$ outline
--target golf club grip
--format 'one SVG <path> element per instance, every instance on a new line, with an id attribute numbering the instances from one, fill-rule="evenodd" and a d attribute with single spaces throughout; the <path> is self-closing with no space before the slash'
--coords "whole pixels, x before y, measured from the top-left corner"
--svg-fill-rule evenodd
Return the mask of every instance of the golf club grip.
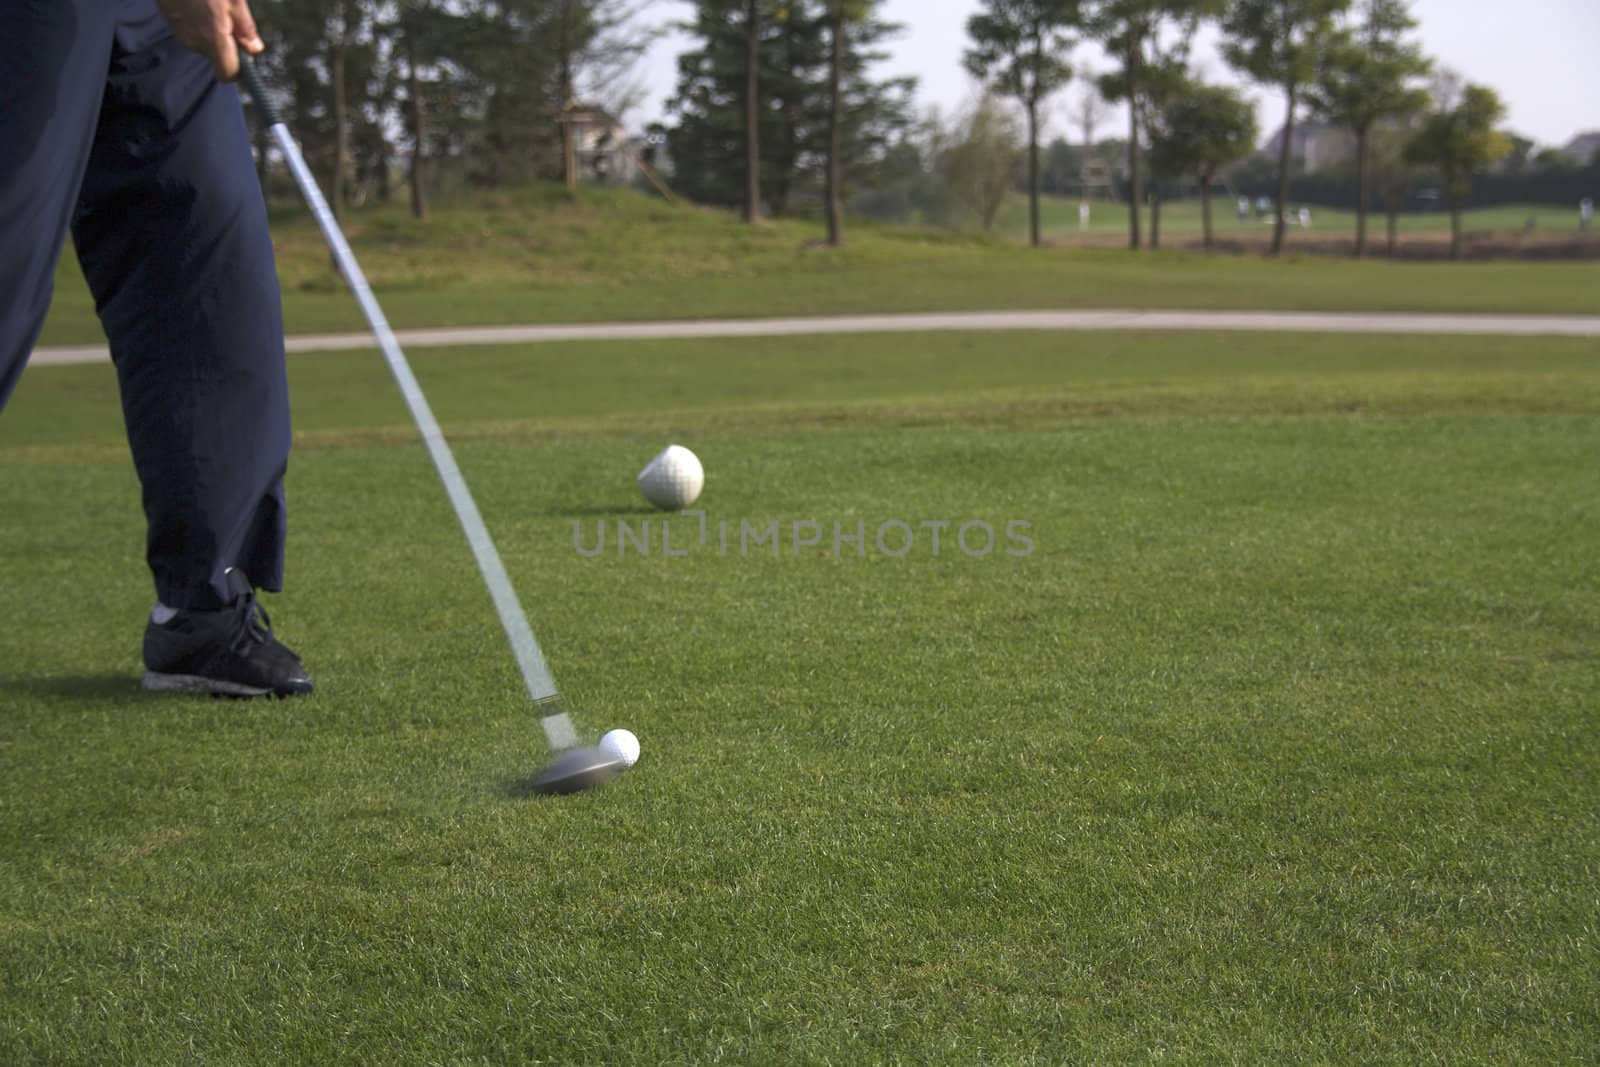
<path id="1" fill-rule="evenodd" d="M 282 123 L 282 119 L 270 97 L 252 57 L 241 48 L 238 52 L 240 77 L 258 108 L 261 110 L 268 126 L 278 125 Z"/>

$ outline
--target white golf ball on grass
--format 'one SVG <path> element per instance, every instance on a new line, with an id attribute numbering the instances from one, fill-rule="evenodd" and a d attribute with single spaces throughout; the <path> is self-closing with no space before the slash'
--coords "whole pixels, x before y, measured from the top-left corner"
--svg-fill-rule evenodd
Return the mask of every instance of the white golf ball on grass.
<path id="1" fill-rule="evenodd" d="M 644 496 L 652 505 L 665 510 L 677 510 L 692 504 L 698 497 L 704 485 L 704 470 L 698 457 L 687 448 L 675 444 L 670 445 L 651 460 L 638 476 L 639 486 Z"/>
<path id="2" fill-rule="evenodd" d="M 625 766 L 630 768 L 637 762 L 640 752 L 640 743 L 633 733 L 625 729 L 614 729 L 603 735 L 598 746 L 602 752 L 622 761 Z"/>

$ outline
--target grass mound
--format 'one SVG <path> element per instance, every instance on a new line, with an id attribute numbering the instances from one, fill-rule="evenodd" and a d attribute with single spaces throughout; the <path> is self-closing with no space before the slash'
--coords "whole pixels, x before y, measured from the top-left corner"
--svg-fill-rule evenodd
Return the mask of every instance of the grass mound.
<path id="1" fill-rule="evenodd" d="M 398 327 L 909 311 L 1100 307 L 1236 308 L 1600 313 L 1600 266 L 1583 263 L 1356 263 L 1317 257 L 1208 257 L 1191 252 L 1131 253 L 1111 248 L 1059 247 L 1035 250 L 998 237 L 907 227 L 851 225 L 844 248 L 825 248 L 816 224 L 780 219 L 750 228 L 728 212 L 670 204 L 631 190 L 537 186 L 478 194 L 437 208 L 427 220 L 414 220 L 399 203 L 349 211 L 344 228 L 391 321 Z M 285 205 L 273 220 L 289 332 L 364 329 L 364 323 L 334 269 L 320 235 L 305 213 Z M 42 343 L 84 343 L 101 339 L 91 300 L 70 255 L 58 273 L 57 297 Z"/>

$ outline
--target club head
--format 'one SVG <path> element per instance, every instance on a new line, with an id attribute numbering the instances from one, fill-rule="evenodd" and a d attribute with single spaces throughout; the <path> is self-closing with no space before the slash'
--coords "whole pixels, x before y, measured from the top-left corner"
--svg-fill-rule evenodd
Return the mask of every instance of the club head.
<path id="1" fill-rule="evenodd" d="M 620 775 L 626 768 L 626 764 L 619 758 L 592 747 L 576 747 L 561 752 L 528 783 L 529 792 L 541 795 L 569 794 L 596 787 Z"/>

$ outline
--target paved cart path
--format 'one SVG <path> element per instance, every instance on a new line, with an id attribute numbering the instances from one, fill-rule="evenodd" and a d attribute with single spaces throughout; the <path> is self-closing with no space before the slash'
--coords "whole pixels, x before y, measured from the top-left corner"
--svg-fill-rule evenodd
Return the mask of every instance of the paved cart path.
<path id="1" fill-rule="evenodd" d="M 397 330 L 401 347 L 413 348 L 601 340 L 710 338 L 882 332 L 1051 330 L 1058 331 L 1237 331 L 1329 333 L 1600 337 L 1600 316 L 1333 312 L 1126 310 L 1056 310 L 1044 311 L 959 312 L 554 325 L 525 325 Z M 376 348 L 370 333 L 290 336 L 285 347 L 292 353 Z M 33 365 L 60 365 L 108 360 L 105 345 L 41 347 L 32 354 Z"/>

